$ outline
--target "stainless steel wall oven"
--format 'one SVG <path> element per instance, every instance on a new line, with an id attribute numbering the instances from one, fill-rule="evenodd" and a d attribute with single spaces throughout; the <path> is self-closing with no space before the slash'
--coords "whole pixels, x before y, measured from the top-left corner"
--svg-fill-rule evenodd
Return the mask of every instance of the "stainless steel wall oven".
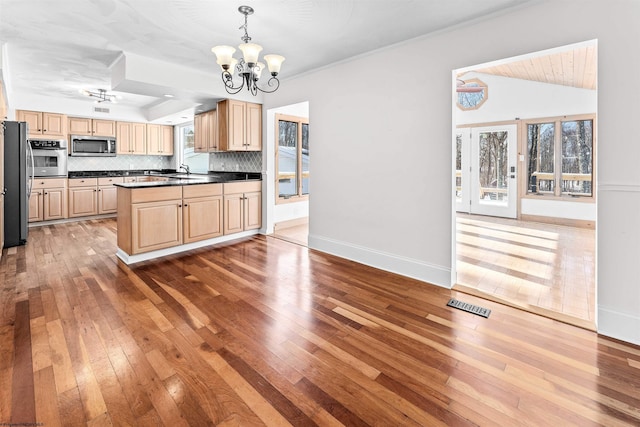
<path id="1" fill-rule="evenodd" d="M 30 139 L 29 142 L 31 146 L 33 155 L 33 176 L 38 177 L 67 177 L 67 159 L 68 153 L 66 140 L 48 140 Z M 32 165 L 27 165 L 31 168 Z"/>

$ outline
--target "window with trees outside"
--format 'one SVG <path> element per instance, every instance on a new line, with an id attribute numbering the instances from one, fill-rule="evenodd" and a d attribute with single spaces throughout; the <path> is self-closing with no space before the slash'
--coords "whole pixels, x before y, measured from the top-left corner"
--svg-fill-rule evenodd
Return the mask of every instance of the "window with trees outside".
<path id="1" fill-rule="evenodd" d="M 527 141 L 527 195 L 542 195 L 584 197 L 591 197 L 593 192 L 594 138 L 594 117 L 562 118 L 526 123 Z"/>
<path id="2" fill-rule="evenodd" d="M 190 172 L 201 173 L 207 173 L 209 168 L 209 153 L 199 153 L 194 151 L 195 145 L 195 141 L 194 126 L 193 122 L 188 122 L 177 126 L 178 131 L 179 145 L 181 148 L 181 158 L 176 166 L 177 167 L 181 164 L 189 165 Z"/>
<path id="3" fill-rule="evenodd" d="M 308 197 L 309 191 L 309 123 L 307 118 L 276 114 L 277 149 L 276 156 L 277 192 L 278 196 L 277 203 L 300 200 Z"/>

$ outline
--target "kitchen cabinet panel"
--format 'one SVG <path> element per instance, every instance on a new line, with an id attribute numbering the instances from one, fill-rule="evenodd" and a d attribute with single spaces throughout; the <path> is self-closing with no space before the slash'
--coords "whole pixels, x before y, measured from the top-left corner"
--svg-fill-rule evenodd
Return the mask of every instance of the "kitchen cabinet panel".
<path id="1" fill-rule="evenodd" d="M 111 120 L 94 119 L 77 117 L 68 117 L 68 125 L 69 133 L 73 135 L 98 136 L 116 136 L 116 122 Z"/>
<path id="2" fill-rule="evenodd" d="M 62 114 L 35 111 L 17 110 L 16 115 L 18 121 L 24 121 L 28 123 L 28 137 L 37 138 L 49 137 L 57 139 L 66 138 L 66 126 L 67 116 Z"/>
<path id="3" fill-rule="evenodd" d="M 32 182 L 32 192 L 29 201 L 29 222 L 43 221 L 59 219 L 63 219 L 68 217 L 67 190 L 67 178 L 35 178 Z"/>
<path id="4" fill-rule="evenodd" d="M 184 243 L 188 243 L 216 237 L 223 235 L 222 210 L 222 196 L 211 196 L 213 197 L 183 199 L 184 219 Z"/>
<path id="5" fill-rule="evenodd" d="M 224 194 L 224 224 L 223 231 L 225 235 L 249 230 L 261 228 L 261 216 L 262 212 L 261 199 L 261 181 L 250 181 L 248 182 L 225 183 L 223 188 Z"/>
<path id="6" fill-rule="evenodd" d="M 75 217 L 97 215 L 98 211 L 97 200 L 97 190 L 96 186 L 86 187 L 69 186 L 69 217 Z"/>
<path id="7" fill-rule="evenodd" d="M 173 126 L 168 126 L 152 124 L 146 124 L 146 130 L 147 148 L 146 150 L 148 155 L 158 155 L 169 156 L 174 154 L 173 143 Z"/>
<path id="8" fill-rule="evenodd" d="M 31 193 L 29 200 L 29 211 L 28 222 L 32 222 L 43 221 L 44 217 L 43 212 L 43 205 L 42 196 L 44 190 L 37 190 L 33 189 Z"/>
<path id="9" fill-rule="evenodd" d="M 49 188 L 44 190 L 43 201 L 43 210 L 44 220 L 62 219 L 67 217 L 67 188 Z"/>
<path id="10" fill-rule="evenodd" d="M 194 144 L 194 151 L 199 152 L 214 152 L 219 150 L 217 132 L 217 110 L 212 110 L 196 115 L 194 118 L 194 135 L 195 139 Z"/>
<path id="11" fill-rule="evenodd" d="M 125 181 L 122 177 L 103 177 L 98 179 L 98 214 L 117 213 L 117 187 L 114 186 L 115 183 L 121 183 Z"/>
<path id="12" fill-rule="evenodd" d="M 117 122 L 116 126 L 117 154 L 143 155 L 146 154 L 146 123 L 124 122 Z"/>
<path id="13" fill-rule="evenodd" d="M 227 99 L 217 103 L 217 141 L 218 149 L 222 151 L 260 151 L 262 148 L 261 136 L 262 132 L 262 105 Z"/>
<path id="14" fill-rule="evenodd" d="M 165 248 L 178 245 L 182 243 L 182 200 L 171 200 L 169 201 L 151 202 L 135 204 L 131 205 L 132 249 L 132 254 L 141 253 Z"/>
<path id="15" fill-rule="evenodd" d="M 116 137 L 116 122 L 111 120 L 106 120 L 92 119 L 92 134 L 98 136 L 111 136 Z"/>

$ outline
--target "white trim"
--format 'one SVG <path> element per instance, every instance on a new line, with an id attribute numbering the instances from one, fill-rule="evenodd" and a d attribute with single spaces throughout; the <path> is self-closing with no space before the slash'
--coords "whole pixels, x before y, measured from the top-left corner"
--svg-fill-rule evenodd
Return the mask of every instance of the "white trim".
<path id="1" fill-rule="evenodd" d="M 598 308 L 598 319 L 597 332 L 600 334 L 634 344 L 640 345 L 640 317 L 636 314 L 630 314 L 618 312 L 600 305 Z"/>
<path id="2" fill-rule="evenodd" d="M 598 183 L 597 190 L 601 192 L 640 192 L 640 185 L 634 184 L 624 184 L 608 183 L 602 184 L 604 183 Z"/>
<path id="3" fill-rule="evenodd" d="M 130 255 L 119 248 L 118 249 L 115 255 L 127 265 L 148 260 L 178 253 L 220 243 L 255 235 L 260 233 L 258 230 L 251 230 L 242 232 L 186 244 L 158 250 L 135 255 Z"/>
<path id="4" fill-rule="evenodd" d="M 451 288 L 451 268 L 426 263 L 419 260 L 403 257 L 388 253 L 315 235 L 309 235 L 309 248 L 321 251 L 383 270 L 409 277 L 442 287 L 449 289 Z"/>

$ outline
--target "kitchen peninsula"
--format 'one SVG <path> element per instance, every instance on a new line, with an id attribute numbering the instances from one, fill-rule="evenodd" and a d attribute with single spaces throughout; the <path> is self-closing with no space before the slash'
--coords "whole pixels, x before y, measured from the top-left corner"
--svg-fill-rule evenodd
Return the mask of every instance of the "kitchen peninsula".
<path id="1" fill-rule="evenodd" d="M 129 182 L 115 184 L 117 188 L 117 255 L 126 265 L 255 234 L 262 225 L 261 173 L 235 173 L 187 174 L 154 174 L 154 180 L 143 182 Z"/>

